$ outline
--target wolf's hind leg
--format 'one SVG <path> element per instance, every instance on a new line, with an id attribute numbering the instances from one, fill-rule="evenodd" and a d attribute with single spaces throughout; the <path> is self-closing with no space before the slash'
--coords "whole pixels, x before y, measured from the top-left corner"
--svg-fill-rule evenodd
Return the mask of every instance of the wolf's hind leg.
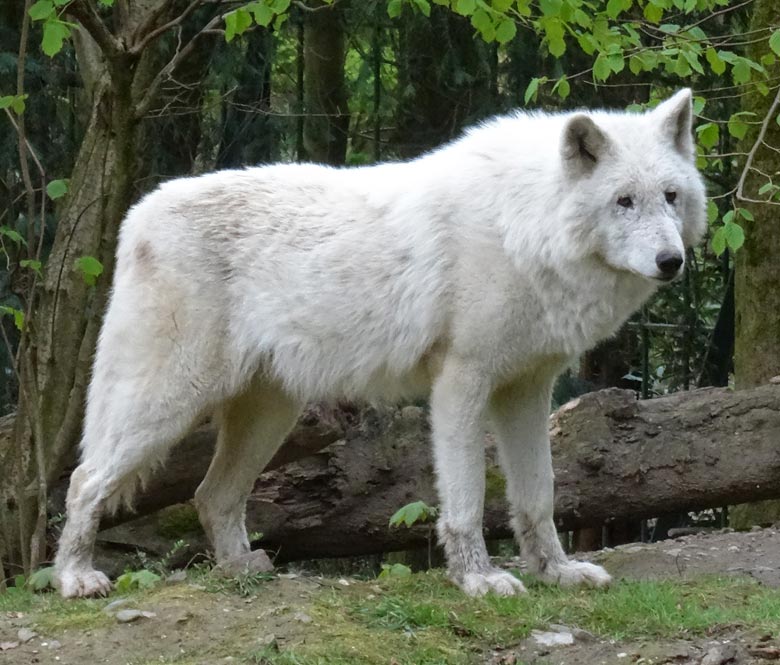
<path id="1" fill-rule="evenodd" d="M 241 559 L 251 550 L 245 526 L 246 502 L 257 478 L 289 433 L 301 411 L 301 405 L 278 386 L 263 378 L 256 378 L 244 392 L 226 402 L 221 409 L 220 427 L 216 451 L 206 476 L 195 493 L 195 503 L 203 526 L 215 550 L 217 562 L 222 564 Z"/>
<path id="2" fill-rule="evenodd" d="M 526 385 L 519 382 L 494 394 L 492 398 L 490 416 L 497 440 L 500 459 L 506 478 L 507 496 L 512 514 L 512 526 L 530 570 L 543 580 L 563 585 L 582 584 L 599 587 L 609 584 L 611 578 L 602 567 L 589 563 L 569 560 L 560 544 L 553 518 L 554 500 L 554 480 L 548 430 L 548 417 L 552 378 L 541 381 L 531 381 Z"/>
<path id="3" fill-rule="evenodd" d="M 112 399 L 105 394 L 100 401 L 89 405 L 84 431 L 82 462 L 72 474 L 66 500 L 67 520 L 61 536 L 55 561 L 55 582 L 64 597 L 104 595 L 112 588 L 108 579 L 102 572 L 94 570 L 92 562 L 93 549 L 101 515 L 109 508 L 115 508 L 122 502 L 129 502 L 138 485 L 165 456 L 172 445 L 178 441 L 191 426 L 198 410 L 188 407 L 186 398 L 178 399 L 179 409 L 172 412 L 166 410 L 157 399 L 140 391 L 136 400 Z"/>
<path id="4" fill-rule="evenodd" d="M 448 357 L 434 385 L 431 400 L 434 452 L 434 457 L 441 511 L 437 527 L 439 539 L 445 550 L 450 578 L 469 595 L 482 595 L 491 591 L 501 595 L 512 595 L 524 591 L 522 583 L 511 574 L 492 565 L 486 547 L 482 532 L 485 480 L 484 415 L 489 389 L 479 370 L 468 363 Z"/>

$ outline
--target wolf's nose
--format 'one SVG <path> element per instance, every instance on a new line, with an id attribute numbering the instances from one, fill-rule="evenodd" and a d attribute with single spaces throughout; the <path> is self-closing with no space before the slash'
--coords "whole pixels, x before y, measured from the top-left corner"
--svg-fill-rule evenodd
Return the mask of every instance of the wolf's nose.
<path id="1" fill-rule="evenodd" d="M 656 263 L 661 273 L 663 278 L 670 279 L 676 276 L 683 263 L 683 258 L 681 254 L 677 252 L 664 250 L 658 253 L 656 257 Z"/>

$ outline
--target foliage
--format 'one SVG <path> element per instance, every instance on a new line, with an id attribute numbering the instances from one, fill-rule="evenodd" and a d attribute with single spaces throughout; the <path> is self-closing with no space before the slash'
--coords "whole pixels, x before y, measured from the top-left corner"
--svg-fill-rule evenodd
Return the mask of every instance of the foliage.
<path id="1" fill-rule="evenodd" d="M 380 579 L 391 577 L 404 577 L 412 574 L 411 568 L 401 563 L 393 563 L 391 564 L 383 563 L 378 577 Z"/>
<path id="2" fill-rule="evenodd" d="M 405 505 L 393 514 L 389 521 L 389 526 L 396 527 L 403 525 L 410 527 L 418 523 L 427 522 L 434 519 L 438 514 L 438 509 L 430 506 L 422 501 L 417 501 Z"/>
<path id="3" fill-rule="evenodd" d="M 127 571 L 117 578 L 115 586 L 117 592 L 121 594 L 125 594 L 131 591 L 149 589 L 153 587 L 161 581 L 161 577 L 155 573 L 149 570 L 144 569 L 137 571 Z"/>

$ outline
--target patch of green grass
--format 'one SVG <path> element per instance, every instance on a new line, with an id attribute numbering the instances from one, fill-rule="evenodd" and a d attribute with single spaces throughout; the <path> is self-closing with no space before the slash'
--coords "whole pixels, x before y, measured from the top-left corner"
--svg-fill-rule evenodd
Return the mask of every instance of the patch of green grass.
<path id="1" fill-rule="evenodd" d="M 101 612 L 102 607 L 110 601 L 103 599 L 63 599 L 55 592 L 36 593 L 25 588 L 14 588 L 5 593 L 0 595 L 0 612 L 21 612 L 34 615 L 36 624 L 41 630 L 56 633 L 66 629 L 73 628 L 88 630 L 109 623 L 109 618 Z"/>
<path id="2" fill-rule="evenodd" d="M 314 624 L 310 625 L 306 641 L 278 651 L 267 649 L 249 655 L 249 661 L 271 665 L 331 665 L 355 663 L 387 663 L 391 655 L 401 664 L 468 663 L 481 662 L 489 648 L 515 644 L 529 636 L 532 629 L 559 623 L 582 628 L 606 639 L 667 639 L 702 634 L 718 626 L 743 626 L 752 630 L 777 631 L 780 612 L 780 591 L 764 588 L 748 578 L 706 578 L 695 581 L 620 582 L 605 590 L 565 589 L 529 582 L 529 594 L 510 598 L 491 596 L 472 600 L 448 583 L 440 570 L 384 580 L 381 593 L 371 592 L 364 584 L 320 595 L 313 608 Z"/>

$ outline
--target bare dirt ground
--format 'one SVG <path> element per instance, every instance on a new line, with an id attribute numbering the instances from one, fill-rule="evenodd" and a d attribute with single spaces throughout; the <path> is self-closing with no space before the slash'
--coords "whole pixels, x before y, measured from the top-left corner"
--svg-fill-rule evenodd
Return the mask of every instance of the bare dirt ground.
<path id="1" fill-rule="evenodd" d="M 766 617 L 762 627 L 747 625 L 718 625 L 703 634 L 679 635 L 673 639 L 651 636 L 606 639 L 571 625 L 558 625 L 555 615 L 534 626 L 533 635 L 510 643 L 481 643 L 463 655 L 413 661 L 393 654 L 391 645 L 375 656 L 352 659 L 343 644 L 333 656 L 295 660 L 283 655 L 287 645 L 307 645 L 322 639 L 329 621 L 329 610 L 316 599 L 348 591 L 354 596 L 378 597 L 385 591 L 375 582 L 283 574 L 242 596 L 238 587 L 216 592 L 188 579 L 159 586 L 152 590 L 132 595 L 124 602 L 106 608 L 107 600 L 64 602 L 54 599 L 23 603 L 16 609 L 5 604 L 0 615 L 0 665 L 108 663 L 114 665 L 248 663 L 294 664 L 379 662 L 388 664 L 469 662 L 499 665 L 602 665 L 668 663 L 680 665 L 741 665 L 780 662 L 780 617 Z M 618 580 L 693 580 L 706 575 L 749 576 L 763 587 L 780 588 L 780 532 L 774 528 L 745 533 L 721 532 L 685 537 L 650 545 L 629 545 L 593 554 L 589 559 L 603 563 Z M 135 609 L 149 613 L 125 624 L 118 621 L 119 610 Z M 279 647 L 279 655 L 265 659 L 268 647 Z M 337 639 L 351 640 L 350 634 L 337 632 Z"/>

